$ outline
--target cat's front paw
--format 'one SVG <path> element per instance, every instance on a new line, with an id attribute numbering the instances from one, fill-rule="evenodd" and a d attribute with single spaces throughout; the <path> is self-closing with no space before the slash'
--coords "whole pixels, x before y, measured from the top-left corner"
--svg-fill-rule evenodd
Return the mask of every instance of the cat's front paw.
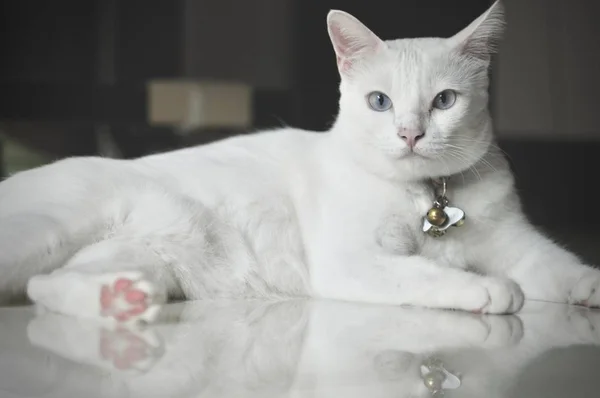
<path id="1" fill-rule="evenodd" d="M 570 304 L 585 306 L 585 307 L 600 308 L 600 272 L 593 270 L 585 273 L 577 282 L 571 291 L 568 300 Z"/>
<path id="2" fill-rule="evenodd" d="M 524 295 L 519 285 L 510 279 L 494 278 L 485 278 L 481 287 L 486 290 L 488 298 L 487 302 L 472 312 L 487 314 L 512 314 L 518 312 L 522 307 L 524 303 Z"/>

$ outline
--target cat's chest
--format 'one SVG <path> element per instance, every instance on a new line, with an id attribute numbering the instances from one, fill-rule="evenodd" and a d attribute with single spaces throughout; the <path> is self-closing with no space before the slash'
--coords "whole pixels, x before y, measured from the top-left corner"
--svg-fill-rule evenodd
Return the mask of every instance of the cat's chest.
<path id="1" fill-rule="evenodd" d="M 395 193 L 395 197 L 390 200 L 379 215 L 379 218 L 375 232 L 375 238 L 378 244 L 386 249 L 396 253 L 409 254 L 417 254 L 420 250 L 424 242 L 425 235 L 422 231 L 423 221 L 423 217 L 432 205 L 433 201 L 433 192 L 429 187 L 422 185 L 418 185 L 400 189 Z"/>
<path id="2" fill-rule="evenodd" d="M 408 187 L 400 191 L 396 200 L 390 202 L 390 204 L 381 215 L 380 221 L 375 232 L 376 243 L 390 252 L 400 255 L 419 255 L 434 259 L 453 266 L 455 262 L 463 263 L 464 249 L 468 243 L 467 227 L 451 227 L 445 236 L 435 238 L 423 231 L 424 218 L 433 205 L 435 196 L 434 190 L 428 185 L 418 186 Z M 452 206 L 460 207 L 467 213 L 469 203 L 460 204 L 451 202 Z"/>

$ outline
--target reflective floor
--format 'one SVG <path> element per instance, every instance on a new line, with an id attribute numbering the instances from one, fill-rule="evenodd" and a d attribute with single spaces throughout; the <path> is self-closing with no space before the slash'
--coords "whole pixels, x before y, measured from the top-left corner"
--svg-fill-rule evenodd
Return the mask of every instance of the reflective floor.
<path id="1" fill-rule="evenodd" d="M 552 304 L 529 303 L 519 316 L 480 316 L 454 312 L 310 301 L 275 302 L 181 303 L 165 306 L 159 324 L 138 330 L 110 327 L 48 313 L 38 314 L 30 307 L 0 309 L 0 398 L 25 397 L 166 397 L 329 397 L 392 398 L 433 396 L 490 398 L 497 397 L 587 397 L 600 397 L 600 312 Z"/>

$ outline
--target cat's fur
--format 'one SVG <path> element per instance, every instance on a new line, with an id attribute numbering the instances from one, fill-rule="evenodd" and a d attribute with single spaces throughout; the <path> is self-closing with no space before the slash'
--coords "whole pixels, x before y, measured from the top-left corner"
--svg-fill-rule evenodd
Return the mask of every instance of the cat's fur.
<path id="1" fill-rule="evenodd" d="M 330 11 L 327 21 L 341 76 L 339 118 L 327 134 L 287 128 L 229 139 L 212 144 L 128 161 L 93 158 L 73 158 L 18 174 L 0 183 L 0 290 L 7 294 L 26 290 L 32 300 L 57 312 L 78 316 L 100 316 L 99 291 L 125 278 L 149 296 L 151 307 L 141 316 L 152 320 L 156 306 L 168 297 L 181 298 L 308 296 L 343 300 L 500 313 L 516 313 L 526 298 L 600 306 L 600 271 L 581 264 L 577 257 L 554 244 L 529 224 L 522 213 L 509 167 L 494 143 L 488 105 L 488 66 L 503 26 L 503 6 L 498 2 L 460 33 L 448 39 L 428 38 L 382 41 L 355 18 L 341 11 Z M 440 238 L 427 237 L 422 231 L 423 219 L 435 196 L 429 179 L 450 175 L 448 195 L 453 204 L 466 211 L 467 223 Z M 375 90 L 388 94 L 394 105 L 384 113 L 371 110 L 366 97 Z M 458 92 L 455 105 L 445 110 L 431 108 L 434 96 L 447 88 Z M 407 131 L 424 132 L 412 154 L 401 136 Z"/>

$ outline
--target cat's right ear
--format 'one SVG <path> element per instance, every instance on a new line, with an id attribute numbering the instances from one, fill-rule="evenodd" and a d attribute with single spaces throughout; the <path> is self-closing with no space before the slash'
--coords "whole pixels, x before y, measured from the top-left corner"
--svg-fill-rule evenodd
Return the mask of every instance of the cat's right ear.
<path id="1" fill-rule="evenodd" d="M 480 16 L 464 29 L 450 39 L 459 50 L 463 54 L 489 63 L 491 56 L 496 52 L 503 34 L 505 22 L 504 13 L 504 6 L 502 0 L 495 0 L 493 4 Z"/>
<path id="2" fill-rule="evenodd" d="M 328 31 L 337 59 L 338 68 L 341 74 L 348 74 L 352 68 L 353 64 L 359 61 L 364 57 L 377 51 L 386 44 L 355 17 L 345 12 L 337 10 L 332 10 L 328 13 L 327 20 Z"/>

